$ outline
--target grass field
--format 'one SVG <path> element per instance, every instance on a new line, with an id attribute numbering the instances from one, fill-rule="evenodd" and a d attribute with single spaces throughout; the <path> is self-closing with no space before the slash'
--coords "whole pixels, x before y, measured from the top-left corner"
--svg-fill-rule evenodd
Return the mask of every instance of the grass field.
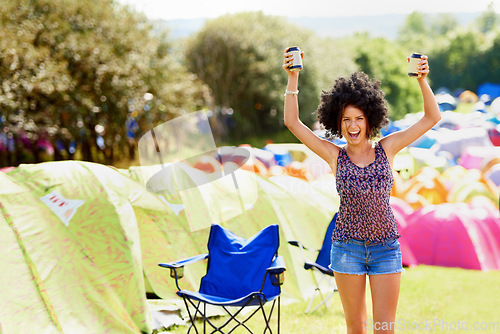
<path id="1" fill-rule="evenodd" d="M 448 268 L 428 266 L 419 266 L 405 271 L 402 276 L 402 283 L 395 329 L 399 333 L 500 333 L 500 271 L 481 272 L 456 268 Z M 289 304 L 282 300 L 281 313 L 281 333 L 306 334 L 346 333 L 343 314 L 338 294 L 335 294 L 333 302 L 328 309 L 322 307 L 312 314 L 303 314 L 307 306 L 307 301 Z M 260 328 L 254 333 L 262 333 L 264 327 L 260 326 L 261 318 L 259 313 L 250 321 L 250 328 Z M 168 330 L 171 333 L 186 333 L 188 327 L 182 326 Z M 367 296 L 369 308 L 369 319 L 371 319 L 371 302 L 368 291 Z M 246 333 L 242 329 L 232 333 Z M 215 321 L 223 321 L 223 317 Z"/>

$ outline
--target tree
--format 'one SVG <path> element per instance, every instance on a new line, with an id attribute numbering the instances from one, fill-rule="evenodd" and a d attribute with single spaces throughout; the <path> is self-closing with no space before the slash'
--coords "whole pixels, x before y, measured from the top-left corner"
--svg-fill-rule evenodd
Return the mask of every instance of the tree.
<path id="1" fill-rule="evenodd" d="M 470 29 L 465 31 L 459 31 L 450 37 L 449 41 L 440 48 L 435 50 L 433 55 L 432 64 L 433 72 L 432 76 L 434 84 L 439 87 L 460 88 L 475 90 L 477 87 L 477 80 L 480 73 L 476 72 L 474 68 L 479 56 L 483 38 L 477 33 Z M 485 67 L 482 71 L 489 71 Z"/>
<path id="2" fill-rule="evenodd" d="M 405 46 L 411 50 L 411 51 L 428 52 L 429 46 L 428 35 L 429 37 L 429 29 L 426 20 L 426 16 L 422 13 L 415 11 L 408 15 L 405 20 L 403 26 L 398 29 L 398 33 L 397 40 L 400 45 Z"/>
<path id="3" fill-rule="evenodd" d="M 487 8 L 482 14 L 476 21 L 476 23 L 479 29 L 482 33 L 486 33 L 492 31 L 497 26 L 500 21 L 499 17 L 496 13 L 494 9 L 494 5 L 492 1 L 488 6 Z"/>
<path id="4" fill-rule="evenodd" d="M 432 38 L 437 38 L 446 36 L 450 32 L 452 32 L 458 28 L 459 26 L 458 22 L 455 16 L 447 13 L 441 13 L 431 18 L 430 23 L 431 28 L 430 29 L 430 33 Z"/>
<path id="5" fill-rule="evenodd" d="M 85 160 L 105 162 L 111 164 L 117 157 L 116 151 L 126 147 L 127 137 L 126 120 L 135 117 L 141 123 L 152 125 L 161 118 L 165 120 L 180 112 L 184 107 L 188 109 L 198 103 L 195 81 L 172 57 L 166 39 L 155 36 L 145 17 L 118 5 L 112 0 L 90 0 L 85 2 L 73 0 L 4 0 L 0 12 L 0 30 L 3 37 L 0 42 L 0 78 L 3 84 L 0 89 L 0 119 L 6 119 L 8 137 L 26 137 L 26 144 L 34 154 L 17 161 L 11 160 L 10 164 L 39 161 L 38 151 L 40 138 L 49 138 L 55 150 L 54 158 L 75 158 L 74 153 L 78 151 Z M 154 96 L 146 100 L 143 96 Z"/>
<path id="6" fill-rule="evenodd" d="M 328 74 L 332 80 L 338 70 L 335 63 L 349 63 L 348 67 L 353 68 L 352 61 L 348 61 L 343 50 L 331 50 L 334 43 L 320 39 L 311 32 L 294 25 L 283 18 L 265 15 L 261 12 L 250 12 L 223 16 L 208 22 L 202 30 L 190 39 L 186 51 L 186 61 L 189 69 L 209 86 L 219 113 L 229 110 L 235 111 L 229 118 L 235 121 L 232 132 L 233 138 L 240 139 L 247 135 L 265 134 L 283 127 L 283 95 L 286 82 L 286 73 L 282 68 L 284 49 L 289 46 L 297 45 L 305 52 L 304 69 L 301 73 L 299 102 L 301 113 L 301 119 L 310 126 L 315 120 L 313 113 L 317 107 L 321 90 L 328 87 L 318 85 L 325 84 L 325 69 L 333 71 Z M 327 64 L 325 68 L 321 66 Z"/>
<path id="7" fill-rule="evenodd" d="M 386 98 L 389 103 L 389 111 L 390 117 L 394 120 L 402 118 L 406 114 L 421 111 L 423 108 L 419 87 L 415 80 L 407 76 L 408 64 L 406 58 L 409 54 L 392 42 L 383 38 L 371 38 L 366 34 L 356 34 L 354 41 L 356 48 L 356 62 L 360 70 L 372 77 L 381 81 L 381 88 L 386 94 Z"/>
<path id="8" fill-rule="evenodd" d="M 279 63 L 286 43 L 286 22 L 282 19 L 268 17 L 261 13 L 240 13 L 233 15 L 226 15 L 207 22 L 204 28 L 189 41 L 186 52 L 186 61 L 189 69 L 209 86 L 214 99 L 217 114 L 224 113 L 224 117 L 233 121 L 233 135 L 239 137 L 253 133 L 261 133 L 275 126 L 277 122 L 273 122 L 281 103 L 280 92 L 275 88 L 280 86 L 283 75 L 279 72 L 280 67 Z M 304 33 L 296 39 L 296 44 L 301 45 L 305 39 Z"/>
<path id="9" fill-rule="evenodd" d="M 481 51 L 476 57 L 472 59 L 472 64 L 470 64 L 470 73 L 474 74 L 470 76 L 475 80 L 471 80 L 471 89 L 476 90 L 478 86 L 486 82 L 500 83 L 500 60 L 498 56 L 500 53 L 500 34 L 497 34 L 491 44 L 491 47 Z"/>
<path id="10" fill-rule="evenodd" d="M 397 43 L 411 51 L 415 51 L 430 54 L 435 47 L 446 43 L 449 34 L 454 32 L 460 27 L 455 16 L 447 13 L 433 14 L 434 15 L 419 13 L 421 12 L 414 12 L 407 16 L 404 23 L 398 30 Z"/>

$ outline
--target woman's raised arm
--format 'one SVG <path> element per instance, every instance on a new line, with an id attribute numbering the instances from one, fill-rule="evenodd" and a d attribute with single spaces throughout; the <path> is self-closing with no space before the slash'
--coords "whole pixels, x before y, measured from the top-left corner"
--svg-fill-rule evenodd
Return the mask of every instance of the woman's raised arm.
<path id="1" fill-rule="evenodd" d="M 298 91 L 298 85 L 299 71 L 291 71 L 289 68 L 292 63 L 292 54 L 285 52 L 284 57 L 284 62 L 283 67 L 288 74 L 288 81 L 285 93 L 284 114 L 284 119 L 285 125 L 301 142 L 323 159 L 330 165 L 336 165 L 336 159 L 338 155 L 339 147 L 336 145 L 326 140 L 319 137 L 315 134 L 304 124 L 299 120 Z M 303 57 L 304 53 L 302 52 L 301 56 Z"/>
<path id="2" fill-rule="evenodd" d="M 427 81 L 426 78 L 430 70 L 429 71 L 428 56 L 423 55 L 419 63 L 418 70 L 421 76 L 417 78 L 422 94 L 424 106 L 424 116 L 414 124 L 406 129 L 393 133 L 382 139 L 381 142 L 387 155 L 391 159 L 401 150 L 416 140 L 433 127 L 441 118 L 439 107 L 436 101 L 434 94 Z"/>

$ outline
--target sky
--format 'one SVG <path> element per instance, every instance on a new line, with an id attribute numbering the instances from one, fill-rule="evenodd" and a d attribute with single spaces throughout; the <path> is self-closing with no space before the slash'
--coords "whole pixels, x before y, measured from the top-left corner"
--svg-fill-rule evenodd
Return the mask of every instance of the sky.
<path id="1" fill-rule="evenodd" d="M 121 3 L 127 4 L 146 14 L 150 19 L 161 19 L 214 18 L 225 14 L 246 11 L 262 11 L 266 14 L 289 17 L 307 16 L 312 17 L 326 17 L 395 14 L 408 14 L 415 11 L 426 13 L 434 13 L 481 12 L 486 10 L 489 4 L 493 3 L 495 12 L 499 13 L 500 7 L 500 0 L 479 0 L 469 1 L 447 0 L 418 0 L 414 1 L 402 0 L 316 0 L 253 0 L 249 1 L 239 0 L 215 0 L 209 1 L 189 0 L 117 0 Z"/>

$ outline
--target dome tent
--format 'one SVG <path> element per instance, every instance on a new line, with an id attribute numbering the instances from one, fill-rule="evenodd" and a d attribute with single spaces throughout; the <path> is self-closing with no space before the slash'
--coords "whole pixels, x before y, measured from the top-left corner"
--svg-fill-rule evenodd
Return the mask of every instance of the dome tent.
<path id="1" fill-rule="evenodd" d="M 131 298 L 116 287 L 111 276 L 106 275 L 97 264 L 94 254 L 88 252 L 77 235 L 71 232 L 60 217 L 45 204 L 29 188 L 24 186 L 6 174 L 0 173 L 0 215 L 2 266 L 0 277 L 0 292 L 2 296 L 2 302 L 0 306 L 0 322 L 3 333 L 27 333 L 40 330 L 45 333 L 97 333 L 110 332 L 129 333 L 150 332 L 149 320 L 144 317 L 144 311 L 134 317 L 130 311 L 140 309 L 144 306 L 145 300 Z M 126 269 L 115 264 L 112 268 L 120 272 L 134 269 Z M 68 213 L 71 205 L 63 205 Z M 18 169 L 25 169 L 22 164 Z"/>
<path id="2" fill-rule="evenodd" d="M 482 270 L 500 270 L 500 239 L 497 232 L 500 228 L 500 214 L 496 211 L 487 211 L 480 207 L 463 203 L 444 203 L 444 204 L 428 206 L 417 211 L 408 218 L 408 226 L 401 231 L 402 236 L 407 240 L 418 262 L 422 264 Z M 490 224 L 483 224 L 486 219 Z"/>

